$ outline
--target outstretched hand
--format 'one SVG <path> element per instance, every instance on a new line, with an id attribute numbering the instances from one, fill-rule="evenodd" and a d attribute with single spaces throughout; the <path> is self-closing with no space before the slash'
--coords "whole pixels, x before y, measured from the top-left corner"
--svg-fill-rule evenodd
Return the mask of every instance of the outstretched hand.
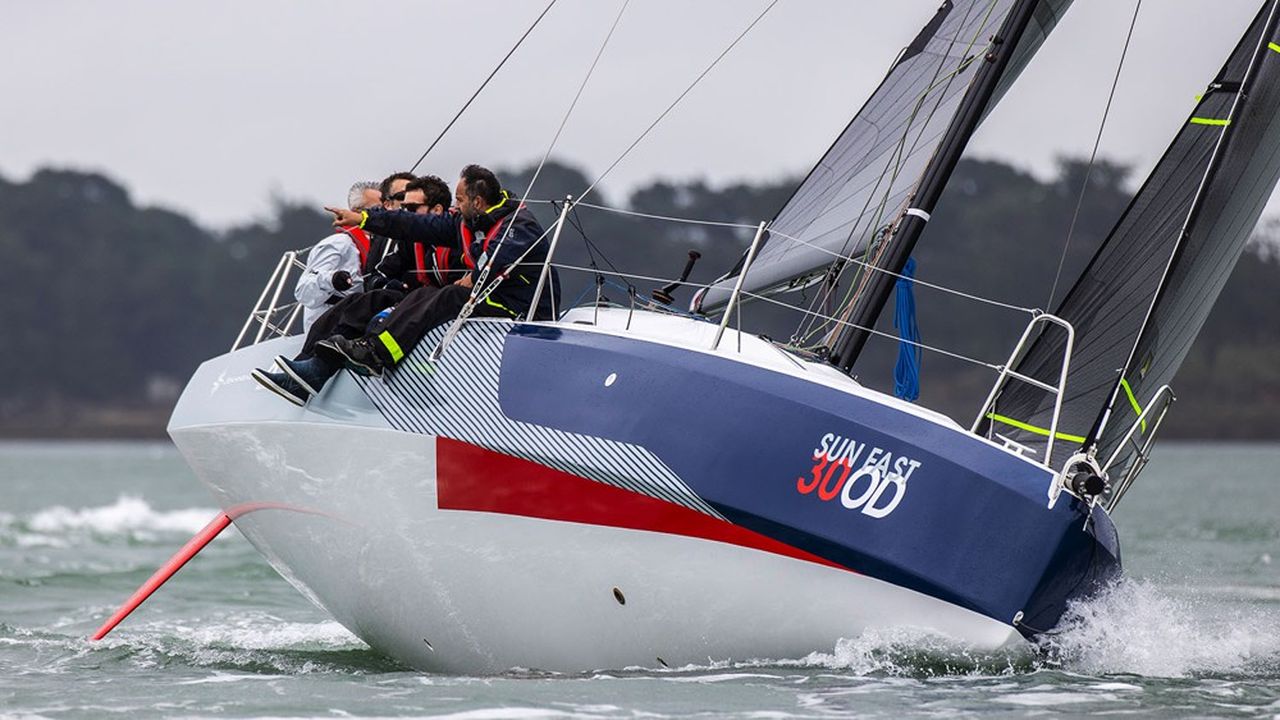
<path id="1" fill-rule="evenodd" d="M 324 209 L 335 216 L 332 224 L 336 227 L 359 226 L 363 219 L 361 212 L 340 208 L 325 206 Z"/>

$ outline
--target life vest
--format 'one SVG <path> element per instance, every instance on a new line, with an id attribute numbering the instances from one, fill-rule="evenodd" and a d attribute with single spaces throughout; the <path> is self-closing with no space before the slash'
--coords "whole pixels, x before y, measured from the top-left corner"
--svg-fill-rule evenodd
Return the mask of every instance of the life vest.
<path id="1" fill-rule="evenodd" d="M 359 254 L 359 264 L 361 268 L 364 268 L 370 248 L 371 242 L 369 235 L 363 229 L 356 227 L 348 227 L 344 226 L 338 228 L 339 231 L 347 234 L 355 245 Z"/>
<path id="2" fill-rule="evenodd" d="M 465 221 L 461 225 L 462 238 L 463 260 L 468 269 L 476 270 L 476 260 L 471 253 L 471 246 L 474 241 L 474 233 Z M 482 255 L 488 253 L 490 242 L 498 235 L 507 219 L 513 217 L 517 213 L 512 213 L 494 224 L 485 235 L 482 246 Z"/>
<path id="3" fill-rule="evenodd" d="M 434 247 L 430 266 L 428 266 L 426 250 L 422 243 L 414 243 L 415 265 L 415 279 L 421 284 L 425 286 L 432 282 L 439 287 L 443 287 L 451 282 L 447 275 L 454 270 L 450 267 L 451 247 Z"/>

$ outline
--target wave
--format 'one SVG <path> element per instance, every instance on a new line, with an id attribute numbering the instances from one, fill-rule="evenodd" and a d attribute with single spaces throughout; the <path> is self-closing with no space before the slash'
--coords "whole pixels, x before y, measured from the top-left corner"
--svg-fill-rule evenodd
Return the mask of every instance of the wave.
<path id="1" fill-rule="evenodd" d="M 1093 675 L 1124 674 L 1169 678 L 1227 675 L 1274 675 L 1280 668 L 1280 613 L 1266 606 L 1229 604 L 1215 597 L 1175 596 L 1148 581 L 1124 579 L 1092 599 L 1071 604 L 1054 634 L 1045 639 L 1046 662 L 1071 671 Z"/>
<path id="2" fill-rule="evenodd" d="M 74 509 L 60 504 L 23 516 L 0 512 L 0 544 L 10 544 L 22 547 L 67 547 L 89 538 L 120 538 L 139 541 L 155 540 L 162 535 L 193 535 L 217 515 L 219 509 L 197 507 L 172 510 L 157 510 L 142 498 L 130 495 L 121 495 L 110 505 Z"/>
<path id="3" fill-rule="evenodd" d="M 269 613 L 249 611 L 231 616 L 227 614 L 207 622 L 165 620 L 134 624 L 127 633 L 116 633 L 98 642 L 52 629 L 30 630 L 0 624 L 0 646 L 16 646 L 47 657 L 62 656 L 34 673 L 56 674 L 77 672 L 85 667 L 124 666 L 143 671 L 189 667 L 214 671 L 191 684 L 234 682 L 272 676 L 286 676 L 319 673 L 354 674 L 397 672 L 405 669 L 377 653 L 335 621 L 302 622 L 286 620 Z"/>
<path id="4" fill-rule="evenodd" d="M 1242 593 L 1231 603 L 1217 597 L 1185 593 L 1147 581 L 1123 579 L 1091 599 L 1073 603 L 1057 627 L 1035 646 L 1021 645 L 988 652 L 970 650 L 949 638 L 924 629 L 903 627 L 872 631 L 838 641 L 832 650 L 789 660 L 772 659 L 690 665 L 663 671 L 633 668 L 628 671 L 696 682 L 751 679 L 760 670 L 829 671 L 841 677 L 883 678 L 988 677 L 1028 676 L 1046 673 L 1058 678 L 1089 678 L 1123 675 L 1153 678 L 1275 677 L 1280 674 L 1280 612 L 1272 605 L 1253 602 L 1250 594 Z M 1126 684 L 1088 684 L 1089 692 L 1129 689 Z M 1047 701 L 1038 696 L 1024 699 L 1027 703 Z M 1270 596 L 1267 587 L 1254 594 Z"/>

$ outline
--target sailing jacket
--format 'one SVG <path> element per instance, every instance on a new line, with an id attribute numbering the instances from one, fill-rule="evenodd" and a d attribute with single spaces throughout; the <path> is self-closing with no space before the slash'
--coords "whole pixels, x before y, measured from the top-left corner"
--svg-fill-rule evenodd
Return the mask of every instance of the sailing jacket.
<path id="1" fill-rule="evenodd" d="M 410 289 L 425 286 L 443 287 L 461 279 L 469 270 L 464 261 L 464 255 L 461 248 L 461 236 L 451 245 L 432 246 L 420 241 L 390 241 L 393 245 L 392 252 L 376 265 L 375 272 L 387 279 L 400 280 Z"/>
<path id="2" fill-rule="evenodd" d="M 389 238 L 374 234 L 369 234 L 370 241 L 368 253 L 365 257 L 361 267 L 361 274 L 367 276 L 379 272 L 379 268 L 397 252 L 396 243 Z"/>
<path id="3" fill-rule="evenodd" d="M 485 265 L 491 257 L 493 264 L 486 282 L 491 285 L 506 276 L 489 297 L 488 304 L 503 310 L 512 317 L 527 316 L 542 265 L 546 258 L 549 244 L 541 225 L 523 205 L 517 207 L 513 201 L 505 200 L 488 212 L 467 221 L 460 214 L 424 215 L 400 211 L 369 210 L 362 227 L 369 231 L 390 237 L 401 243 L 421 243 L 432 248 L 460 248 L 462 261 L 476 282 Z M 557 272 L 552 268 L 548 286 L 544 291 L 536 313 L 538 319 L 551 319 L 553 304 L 559 304 L 559 284 Z M 518 266 L 512 265 L 529 250 Z"/>
<path id="4" fill-rule="evenodd" d="M 361 271 L 369 254 L 370 239 L 366 231 L 358 228 L 339 228 L 339 230 L 318 243 L 308 252 L 307 263 L 295 286 L 295 297 L 303 307 L 303 331 L 309 330 L 312 324 L 330 305 L 346 296 L 363 291 Z M 348 289 L 338 290 L 332 284 L 333 275 L 339 271 L 347 271 L 352 284 Z"/>

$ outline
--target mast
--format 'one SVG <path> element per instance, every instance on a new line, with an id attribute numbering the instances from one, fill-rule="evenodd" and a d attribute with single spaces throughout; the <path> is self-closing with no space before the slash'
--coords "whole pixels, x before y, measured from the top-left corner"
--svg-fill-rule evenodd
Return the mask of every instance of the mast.
<path id="1" fill-rule="evenodd" d="M 887 256 L 878 267 L 894 274 L 873 271 L 866 288 L 855 301 L 855 308 L 849 322 L 855 326 L 848 329 L 833 352 L 833 361 L 846 372 L 850 371 L 867 340 L 893 289 L 897 274 L 901 274 L 969 140 L 984 116 L 998 84 L 1016 49 L 1019 41 L 1031 20 L 1039 0 L 1018 0 L 997 34 L 991 41 L 991 49 L 983 62 L 921 180 L 911 205 L 902 216 L 896 237 L 891 238 Z"/>

